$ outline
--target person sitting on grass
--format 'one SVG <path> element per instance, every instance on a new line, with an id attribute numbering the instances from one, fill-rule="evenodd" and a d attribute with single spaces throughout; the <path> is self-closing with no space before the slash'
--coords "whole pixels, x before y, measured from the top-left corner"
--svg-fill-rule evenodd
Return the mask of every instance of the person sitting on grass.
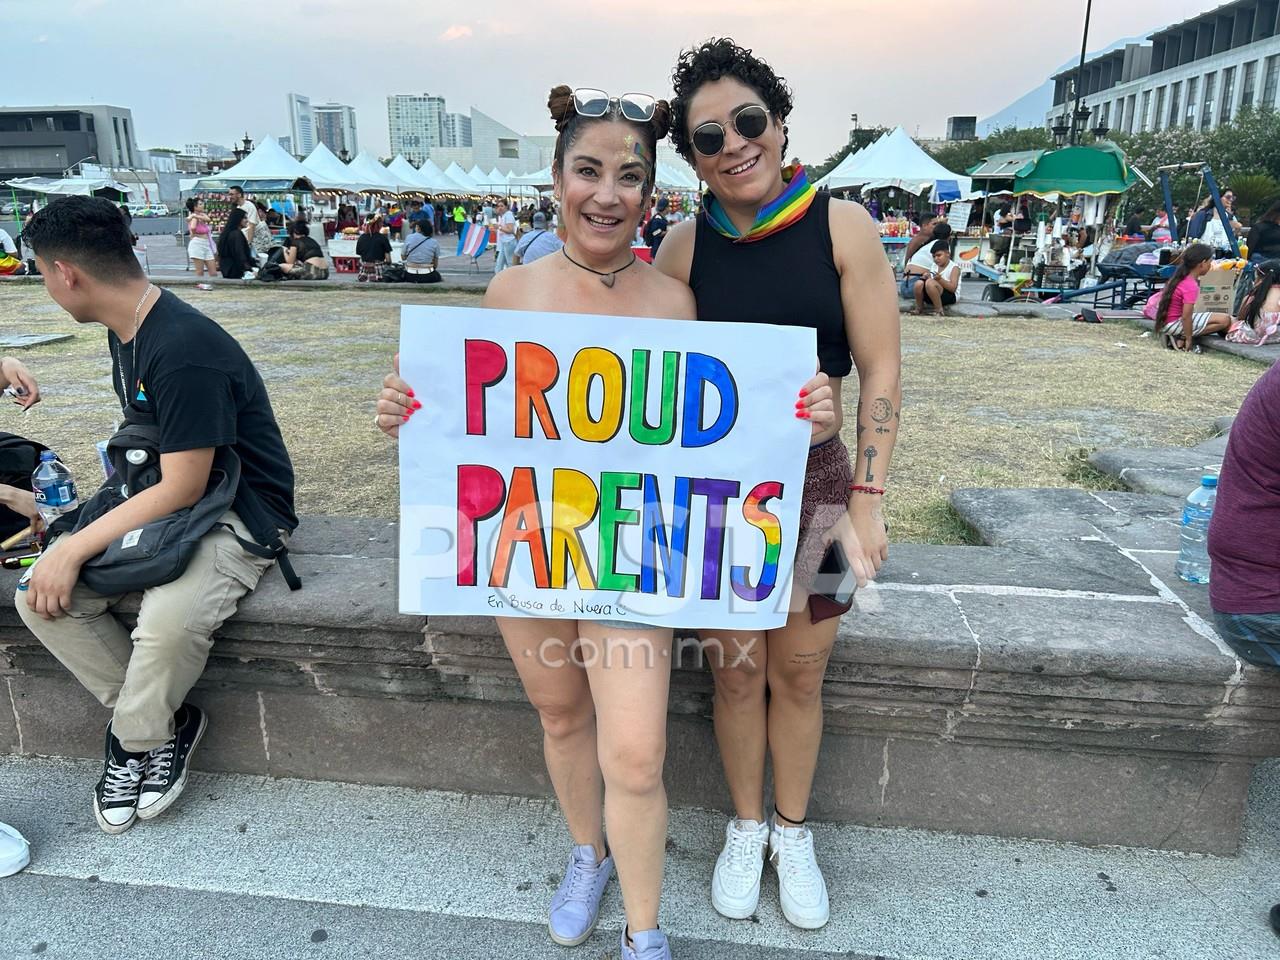
<path id="1" fill-rule="evenodd" d="M 914 293 L 915 303 L 914 314 L 922 314 L 926 295 L 933 307 L 933 313 L 937 316 L 945 316 L 945 307 L 955 304 L 960 283 L 960 266 L 951 259 L 949 245 L 944 239 L 934 243 L 930 249 L 934 269 L 919 282 L 915 284 Z"/>
<path id="2" fill-rule="evenodd" d="M 1154 321 L 1156 334 L 1165 338 L 1168 347 L 1192 351 L 1195 338 L 1213 333 L 1227 331 L 1231 325 L 1231 315 L 1214 312 L 1196 312 L 1194 308 L 1200 292 L 1198 280 L 1212 269 L 1213 250 L 1208 244 L 1196 242 L 1189 245 L 1184 251 L 1173 274 L 1164 287 L 1149 299 L 1144 310 L 1144 316 Z"/>
<path id="3" fill-rule="evenodd" d="M 933 273 L 935 265 L 932 250 L 937 241 L 949 243 L 952 231 L 950 226 L 944 219 L 938 218 L 927 223 L 908 245 L 904 256 L 906 264 L 902 281 L 899 290 L 903 298 L 920 300 L 916 291 Z"/>
<path id="4" fill-rule="evenodd" d="M 361 261 L 358 281 L 369 282 L 381 280 L 385 267 L 392 262 L 392 246 L 389 238 L 383 231 L 383 221 L 380 215 L 375 214 L 370 216 L 364 231 L 357 241 L 355 250 Z"/>
<path id="5" fill-rule="evenodd" d="M 319 244 L 310 235 L 310 228 L 306 221 L 300 218 L 289 223 L 289 236 L 284 248 L 284 261 L 281 265 L 282 274 L 286 279 L 305 280 L 327 280 L 329 275 L 328 262 Z"/>
<path id="6" fill-rule="evenodd" d="M 1252 345 L 1259 345 L 1280 342 L 1280 259 L 1267 259 L 1257 266 L 1255 284 L 1243 301 L 1239 314 L 1232 324 L 1226 336 L 1227 341 Z"/>

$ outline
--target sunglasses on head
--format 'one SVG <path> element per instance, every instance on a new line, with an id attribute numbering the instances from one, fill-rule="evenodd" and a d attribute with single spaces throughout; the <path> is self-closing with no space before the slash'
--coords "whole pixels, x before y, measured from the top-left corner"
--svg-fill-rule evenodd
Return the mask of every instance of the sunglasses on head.
<path id="1" fill-rule="evenodd" d="M 576 113 L 585 117 L 602 117 L 609 113 L 612 106 L 616 104 L 622 116 L 629 121 L 645 123 L 653 119 L 656 107 L 656 99 L 652 96 L 640 93 L 625 93 L 618 97 L 612 97 L 605 91 L 593 88 L 578 88 L 573 91 L 573 102 Z"/>
<path id="2" fill-rule="evenodd" d="M 769 114 L 763 105 L 748 105 L 740 108 L 731 115 L 730 122 L 738 134 L 746 140 L 755 140 L 762 136 L 768 128 Z M 713 120 L 700 125 L 694 129 L 691 140 L 695 150 L 700 154 L 707 157 L 714 157 L 724 149 L 726 134 L 725 126 Z"/>

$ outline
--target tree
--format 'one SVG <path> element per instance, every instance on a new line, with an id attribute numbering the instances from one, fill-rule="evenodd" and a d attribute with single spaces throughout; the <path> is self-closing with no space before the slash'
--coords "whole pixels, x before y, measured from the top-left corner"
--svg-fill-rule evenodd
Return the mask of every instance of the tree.
<path id="1" fill-rule="evenodd" d="M 1269 174 L 1256 172 L 1231 176 L 1230 187 L 1235 194 L 1237 214 L 1243 222 L 1252 223 L 1255 214 L 1263 213 L 1270 202 L 1280 195 L 1280 184 Z"/>
<path id="2" fill-rule="evenodd" d="M 931 150 L 932 156 L 947 169 L 961 175 L 988 156 L 1001 153 L 1041 149 L 1052 149 L 1054 145 L 1051 134 L 1041 127 L 1021 129 L 1009 127 L 994 131 L 986 137 L 978 140 L 949 142 Z"/>

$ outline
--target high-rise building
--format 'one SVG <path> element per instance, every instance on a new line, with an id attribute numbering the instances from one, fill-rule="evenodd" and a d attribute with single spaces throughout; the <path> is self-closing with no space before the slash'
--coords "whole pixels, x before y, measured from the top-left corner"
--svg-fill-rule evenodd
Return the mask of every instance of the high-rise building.
<path id="1" fill-rule="evenodd" d="M 310 153 L 316 144 L 315 129 L 315 122 L 309 97 L 290 92 L 287 97 L 290 123 L 290 138 L 294 152 L 298 155 L 305 156 Z"/>
<path id="2" fill-rule="evenodd" d="M 420 95 L 388 95 L 388 114 L 391 155 L 402 154 L 412 163 L 420 164 L 430 156 L 431 148 L 445 146 L 445 98 L 424 93 Z"/>
<path id="3" fill-rule="evenodd" d="M 345 149 L 352 158 L 359 152 L 356 117 L 353 107 L 335 103 L 313 105 L 312 112 L 314 117 L 317 142 L 323 143 L 335 154 L 341 154 Z"/>
<path id="4" fill-rule="evenodd" d="M 472 120 L 469 115 L 457 113 L 446 113 L 443 119 L 443 146 L 450 147 L 469 147 L 473 146 L 472 131 Z"/>

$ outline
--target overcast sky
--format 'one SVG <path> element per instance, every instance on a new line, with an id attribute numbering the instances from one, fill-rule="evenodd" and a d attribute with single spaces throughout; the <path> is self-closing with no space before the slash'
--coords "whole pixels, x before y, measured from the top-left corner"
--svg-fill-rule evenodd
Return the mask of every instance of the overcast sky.
<path id="1" fill-rule="evenodd" d="M 140 148 L 209 141 L 227 144 L 240 136 L 287 135 L 286 92 L 308 94 L 314 103 L 336 100 L 356 107 L 361 146 L 383 155 L 388 145 L 386 95 L 423 91 L 446 97 L 451 112 L 478 108 L 523 133 L 552 133 L 545 107 L 546 91 L 557 83 L 668 95 L 671 67 L 679 49 L 713 35 L 729 35 L 766 58 L 793 85 L 797 104 L 790 121 L 793 154 L 817 163 L 843 144 L 855 111 L 862 126 L 902 124 L 911 134 L 942 136 L 948 115 L 990 115 L 1040 84 L 1059 65 L 1078 56 L 1085 0 L 970 1 L 909 0 L 614 0 L 592 4 L 577 0 L 178 0 L 140 4 L 113 0 L 43 0 L 3 4 L 8 71 L 0 100 L 4 105 L 106 103 L 132 108 Z M 1160 4 L 1095 0 L 1089 47 L 1098 50 L 1123 37 L 1143 35 L 1216 6 L 1213 0 L 1163 0 Z"/>

